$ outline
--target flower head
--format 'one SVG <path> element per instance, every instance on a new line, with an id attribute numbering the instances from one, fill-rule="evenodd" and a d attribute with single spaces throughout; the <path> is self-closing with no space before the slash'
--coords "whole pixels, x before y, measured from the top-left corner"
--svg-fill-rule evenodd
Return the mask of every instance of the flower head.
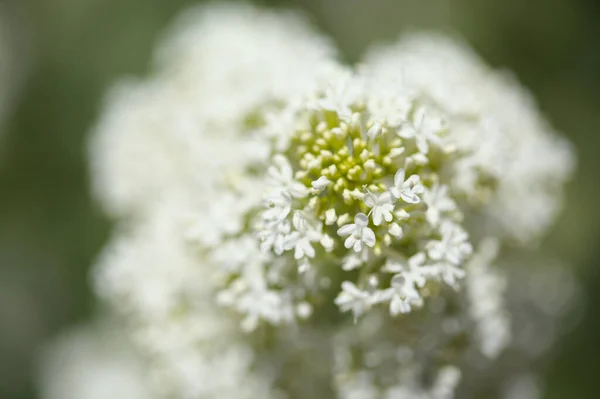
<path id="1" fill-rule="evenodd" d="M 123 222 L 97 269 L 96 290 L 130 323 L 137 346 L 150 356 L 155 385 L 166 397 L 243 399 L 279 397 L 280 390 L 292 397 L 316 397 L 307 387 L 335 387 L 338 397 L 451 397 L 460 373 L 439 363 L 440 359 L 466 366 L 467 378 L 477 378 L 472 349 L 456 343 L 480 342 L 483 354 L 494 355 L 510 344 L 502 274 L 489 271 L 471 243 L 494 235 L 500 243 L 525 244 L 546 228 L 558 207 L 557 196 L 570 168 L 570 151 L 546 126 L 519 89 L 491 70 L 469 52 L 442 39 L 405 39 L 398 45 L 369 54 L 358 69 L 339 64 L 328 41 L 315 34 L 294 15 L 259 11 L 249 6 L 210 6 L 183 20 L 183 27 L 159 54 L 157 77 L 116 90 L 93 137 L 94 188 L 108 211 Z M 303 367 L 296 373 L 297 360 L 314 355 L 317 369 Z"/>

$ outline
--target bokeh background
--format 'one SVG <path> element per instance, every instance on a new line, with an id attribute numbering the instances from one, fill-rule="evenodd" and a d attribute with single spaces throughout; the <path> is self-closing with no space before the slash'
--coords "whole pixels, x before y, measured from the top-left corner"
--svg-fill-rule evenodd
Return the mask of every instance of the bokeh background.
<path id="1" fill-rule="evenodd" d="M 199 1 L 179 0 L 6 0 L 0 3 L 0 9 L 12 43 L 11 59 L 0 59 L 0 65 L 10 62 L 14 73 L 0 85 L 15 90 L 10 114 L 1 126 L 0 145 L 0 398 L 23 399 L 35 398 L 35 360 L 41 346 L 57 332 L 88 319 L 96 305 L 88 283 L 88 271 L 110 230 L 110 224 L 90 198 L 86 153 L 86 136 L 99 111 L 103 94 L 115 79 L 128 75 L 143 75 L 147 70 L 153 47 L 171 19 L 186 6 Z M 535 95 L 551 122 L 576 145 L 580 166 L 575 180 L 568 186 L 566 208 L 556 228 L 539 249 L 551 248 L 559 258 L 568 262 L 580 278 L 587 293 L 586 305 L 577 311 L 578 326 L 561 340 L 554 354 L 545 364 L 548 399 L 597 398 L 600 375 L 600 215 L 599 208 L 600 186 L 600 2 L 593 0 L 277 0 L 260 2 L 269 6 L 297 8 L 306 11 L 320 29 L 334 38 L 348 63 L 358 60 L 365 47 L 376 41 L 391 41 L 403 30 L 432 28 L 462 35 L 492 66 L 510 68 Z"/>

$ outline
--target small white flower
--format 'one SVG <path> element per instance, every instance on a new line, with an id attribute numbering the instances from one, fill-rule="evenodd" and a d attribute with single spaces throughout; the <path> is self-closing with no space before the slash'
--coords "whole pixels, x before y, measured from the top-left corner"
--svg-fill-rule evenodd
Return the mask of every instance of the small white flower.
<path id="1" fill-rule="evenodd" d="M 427 246 L 428 255 L 429 255 L 431 259 L 438 261 L 444 259 L 455 265 L 459 265 L 465 257 L 469 256 L 472 252 L 472 247 L 468 240 L 468 234 L 459 226 L 449 221 L 444 221 L 439 229 L 442 236 L 441 240 L 430 241 Z"/>
<path id="2" fill-rule="evenodd" d="M 390 302 L 390 314 L 393 316 L 410 312 L 413 306 L 421 307 L 424 302 L 417 288 L 421 288 L 425 285 L 426 281 L 422 265 L 425 261 L 426 257 L 424 253 L 417 253 L 406 262 L 388 261 L 384 266 L 383 271 L 393 273 L 395 273 L 391 280 L 391 287 L 380 292 L 378 296 L 378 302 Z"/>
<path id="3" fill-rule="evenodd" d="M 420 198 L 418 195 L 424 193 L 424 188 L 422 184 L 420 184 L 420 179 L 419 175 L 413 174 L 405 180 L 405 169 L 399 169 L 394 176 L 394 187 L 390 188 L 390 193 L 397 199 L 401 199 L 407 203 L 416 204 L 420 202 Z"/>
<path id="4" fill-rule="evenodd" d="M 402 262 L 388 260 L 384 266 L 383 271 L 396 274 L 401 273 L 405 275 L 411 274 L 411 279 L 418 287 L 422 287 L 425 285 L 426 281 L 424 266 L 426 260 L 426 256 L 422 251 L 408 258 L 408 261 Z"/>
<path id="5" fill-rule="evenodd" d="M 264 230 L 259 233 L 259 238 L 261 242 L 260 248 L 264 254 L 272 249 L 275 254 L 281 255 L 285 250 L 286 239 L 290 231 L 290 225 L 288 221 L 284 221 Z"/>
<path id="6" fill-rule="evenodd" d="M 458 266 L 449 262 L 445 262 L 434 265 L 439 268 L 439 276 L 444 283 L 457 290 L 459 287 L 458 281 L 463 279 L 466 275 L 466 271 Z"/>
<path id="7" fill-rule="evenodd" d="M 324 98 L 318 101 L 318 106 L 326 110 L 336 112 L 341 119 L 350 120 L 352 115 L 352 111 L 350 107 L 356 99 L 359 92 L 360 86 L 352 73 L 348 72 L 340 75 L 336 81 L 331 84 L 326 88 Z"/>
<path id="8" fill-rule="evenodd" d="M 290 194 L 286 191 L 279 191 L 268 196 L 265 201 L 267 208 L 262 214 L 262 220 L 266 227 L 270 227 L 280 223 L 288 216 L 291 210 L 292 198 Z"/>
<path id="9" fill-rule="evenodd" d="M 309 237 L 301 235 L 299 232 L 292 232 L 288 237 L 284 246 L 286 250 L 294 248 L 294 258 L 297 260 L 301 259 L 305 257 L 313 258 L 315 255 L 315 250 L 312 245 Z"/>
<path id="10" fill-rule="evenodd" d="M 429 150 L 429 143 L 439 145 L 441 141 L 438 135 L 443 127 L 442 121 L 438 118 L 430 115 L 426 115 L 426 110 L 422 107 L 416 111 L 412 122 L 408 121 L 404 123 L 398 133 L 403 138 L 415 139 L 417 147 L 422 154 L 427 154 Z"/>
<path id="11" fill-rule="evenodd" d="M 376 242 L 375 234 L 372 229 L 368 227 L 368 217 L 362 213 L 358 213 L 354 219 L 354 223 L 345 225 L 338 229 L 337 234 L 342 237 L 348 236 L 344 243 L 345 248 L 353 248 L 355 252 L 360 252 L 364 244 L 370 247 L 374 246 Z"/>
<path id="12" fill-rule="evenodd" d="M 350 253 L 343 259 L 342 268 L 344 271 L 348 271 L 356 269 L 362 266 L 363 262 L 362 258 L 354 253 Z"/>
<path id="13" fill-rule="evenodd" d="M 268 168 L 267 172 L 272 180 L 274 185 L 288 191 L 294 198 L 303 198 L 308 194 L 308 190 L 304 185 L 293 178 L 293 170 L 288 160 L 285 156 L 279 154 L 274 156 L 273 160 L 274 164 Z"/>
<path id="14" fill-rule="evenodd" d="M 426 189 L 423 195 L 423 200 L 428 207 L 426 213 L 426 217 L 429 223 L 433 226 L 438 226 L 441 220 L 441 215 L 456 210 L 456 203 L 452 200 L 448 194 L 448 185 L 440 185 L 436 183 L 430 189 Z"/>
<path id="15" fill-rule="evenodd" d="M 392 203 L 391 193 L 387 192 L 377 195 L 369 192 L 365 194 L 363 201 L 366 205 L 371 208 L 370 214 L 372 214 L 373 224 L 377 226 L 381 225 L 382 221 L 391 222 L 393 218 L 392 211 L 394 210 L 394 206 Z"/>
<path id="16" fill-rule="evenodd" d="M 341 284 L 342 290 L 335 299 L 335 304 L 340 308 L 341 312 L 352 311 L 355 321 L 360 316 L 370 309 L 372 303 L 371 301 L 371 297 L 368 292 L 361 290 L 352 283 L 353 282 L 345 281 Z"/>
<path id="17" fill-rule="evenodd" d="M 404 314 L 410 312 L 412 308 L 411 304 L 419 304 L 423 300 L 415 287 L 414 281 L 410 278 L 410 274 L 405 275 L 401 274 L 396 274 L 391 281 L 391 289 L 393 293 L 390 303 L 390 313 L 393 317 L 400 313 Z"/>
<path id="18" fill-rule="evenodd" d="M 283 247 L 287 250 L 294 248 L 294 258 L 298 260 L 305 257 L 312 258 L 315 256 L 315 250 L 310 242 L 316 242 L 320 241 L 322 237 L 315 227 L 311 225 L 304 215 L 300 212 L 295 212 L 293 216 L 293 225 L 296 230 L 287 236 Z"/>

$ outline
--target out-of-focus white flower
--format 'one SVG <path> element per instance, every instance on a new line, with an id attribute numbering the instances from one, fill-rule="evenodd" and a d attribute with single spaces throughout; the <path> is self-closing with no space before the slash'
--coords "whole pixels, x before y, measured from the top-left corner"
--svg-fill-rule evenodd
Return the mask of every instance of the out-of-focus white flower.
<path id="1" fill-rule="evenodd" d="M 430 241 L 427 247 L 428 254 L 432 259 L 437 261 L 442 260 L 448 261 L 452 264 L 457 265 L 461 264 L 464 259 L 472 253 L 472 247 L 468 240 L 468 234 L 457 225 L 449 221 L 446 221 L 440 226 L 441 240 L 436 240 Z"/>
<path id="2" fill-rule="evenodd" d="M 342 312 L 351 311 L 353 313 L 355 320 L 369 309 L 372 304 L 372 299 L 368 292 L 360 290 L 352 282 L 346 281 L 341 284 L 342 290 L 336 298 L 334 303 L 339 307 Z"/>
<path id="3" fill-rule="evenodd" d="M 470 313 L 477 325 L 477 332 L 481 350 L 483 354 L 491 358 L 495 357 L 510 343 L 511 335 L 511 328 L 510 317 L 505 305 L 504 294 L 506 286 L 506 280 L 501 271 L 493 268 L 492 263 L 496 257 L 499 249 L 497 241 L 489 239 L 482 242 L 479 250 L 466 266 L 467 276 L 467 293 L 470 304 Z"/>
<path id="4" fill-rule="evenodd" d="M 417 147 L 422 154 L 427 154 L 429 150 L 429 143 L 439 145 L 441 142 L 439 135 L 443 127 L 442 122 L 436 117 L 429 115 L 424 107 L 422 107 L 416 110 L 412 120 L 407 120 L 401 128 L 398 134 L 404 138 L 408 138 L 415 139 Z"/>
<path id="5" fill-rule="evenodd" d="M 450 213 L 457 209 L 456 204 L 451 198 L 448 193 L 448 186 L 444 185 L 434 184 L 431 188 L 426 190 L 423 194 L 423 200 L 427 206 L 426 217 L 430 224 L 434 226 L 438 226 L 442 218 L 442 215 Z"/>

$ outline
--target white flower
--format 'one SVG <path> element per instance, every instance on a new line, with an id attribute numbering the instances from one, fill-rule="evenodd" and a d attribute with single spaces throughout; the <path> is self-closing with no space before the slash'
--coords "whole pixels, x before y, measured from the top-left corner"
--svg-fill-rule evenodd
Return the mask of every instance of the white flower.
<path id="1" fill-rule="evenodd" d="M 419 175 L 414 174 L 405 180 L 405 169 L 399 169 L 394 176 L 394 187 L 390 188 L 390 193 L 397 199 L 401 199 L 406 202 L 412 204 L 420 203 L 420 198 L 418 195 L 424 193 L 424 187 L 420 183 L 420 179 Z"/>
<path id="2" fill-rule="evenodd" d="M 390 313 L 393 317 L 401 313 L 409 313 L 412 309 L 411 304 L 415 303 L 419 304 L 422 300 L 420 295 L 415 286 L 415 281 L 411 278 L 411 274 L 404 275 L 402 274 L 396 274 L 392 279 L 391 283 L 393 295 L 390 304 Z"/>
<path id="3" fill-rule="evenodd" d="M 266 227 L 274 226 L 282 222 L 290 214 L 292 202 L 292 197 L 288 191 L 279 191 L 268 196 L 265 201 L 267 208 L 261 215 Z"/>
<path id="4" fill-rule="evenodd" d="M 341 284 L 342 290 L 335 299 L 335 304 L 340 307 L 341 312 L 352 311 L 355 320 L 367 311 L 371 306 L 371 297 L 369 293 L 358 288 L 351 282 L 345 281 Z"/>
<path id="5" fill-rule="evenodd" d="M 390 301 L 390 315 L 395 316 L 401 313 L 407 313 L 411 311 L 413 306 L 422 306 L 422 298 L 417 288 L 422 288 L 426 282 L 423 265 L 426 259 L 425 253 L 420 252 L 408 259 L 408 263 L 388 260 L 382 270 L 394 274 L 391 280 L 391 288 L 384 290 L 379 297 L 379 301 Z"/>
<path id="6" fill-rule="evenodd" d="M 502 270 L 494 267 L 493 262 L 499 251 L 498 240 L 487 238 L 481 242 L 477 251 L 465 267 L 467 271 L 466 286 L 466 292 L 469 303 L 469 312 L 477 327 L 477 335 L 481 351 L 486 357 L 495 358 L 511 343 L 511 320 L 506 304 L 505 293 L 508 281 Z"/>
<path id="7" fill-rule="evenodd" d="M 402 137 L 416 140 L 417 147 L 422 154 L 427 154 L 429 150 L 429 143 L 439 145 L 441 141 L 438 133 L 443 129 L 443 124 L 439 118 L 426 114 L 425 108 L 421 107 L 416 111 L 412 122 L 408 121 L 403 124 L 398 134 Z"/>
<path id="8" fill-rule="evenodd" d="M 430 189 L 426 189 L 423 195 L 423 200 L 428 207 L 426 213 L 427 221 L 433 226 L 438 226 L 441 220 L 441 215 L 447 213 L 451 212 L 456 210 L 456 204 L 448 194 L 448 186 L 435 183 Z"/>
<path id="9" fill-rule="evenodd" d="M 343 244 L 347 248 L 353 247 L 355 252 L 360 252 L 363 247 L 363 244 L 372 247 L 376 244 L 376 239 L 373 230 L 368 227 L 368 217 L 362 213 L 358 213 L 354 219 L 354 223 L 345 225 L 337 230 L 337 234 L 342 237 L 348 236 Z"/>
<path id="10" fill-rule="evenodd" d="M 468 235 L 464 230 L 454 223 L 446 220 L 440 227 L 440 232 L 442 236 L 441 240 L 430 241 L 427 246 L 428 255 L 434 260 L 438 261 L 444 259 L 455 265 L 460 265 L 464 258 L 468 256 L 472 253 L 472 247 L 468 240 Z"/>
<path id="11" fill-rule="evenodd" d="M 393 218 L 392 214 L 394 207 L 391 196 L 389 192 L 385 192 L 379 195 L 374 194 L 370 192 L 367 192 L 364 197 L 363 201 L 367 206 L 371 208 L 370 214 L 372 214 L 373 224 L 377 226 L 381 225 L 382 221 L 391 222 Z"/>
<path id="12" fill-rule="evenodd" d="M 361 267 L 364 263 L 363 259 L 358 255 L 355 253 L 349 253 L 344 259 L 342 263 L 342 268 L 344 271 L 348 271 L 356 269 Z"/>
<path id="13" fill-rule="evenodd" d="M 298 260 L 305 257 L 313 258 L 315 255 L 315 250 L 310 242 L 319 242 L 322 238 L 322 234 L 313 227 L 300 212 L 295 212 L 293 218 L 293 225 L 296 230 L 286 237 L 284 245 L 285 250 L 294 248 L 294 258 Z"/>
<path id="14" fill-rule="evenodd" d="M 162 397 L 239 399 L 328 396 L 319 387 L 336 387 L 329 397 L 353 397 L 451 399 L 458 373 L 442 372 L 444 365 L 431 361 L 429 354 L 450 349 L 449 360 L 480 376 L 471 354 L 453 345 L 452 333 L 478 339 L 485 354 L 494 352 L 506 343 L 507 325 L 502 301 L 505 285 L 515 280 L 490 279 L 469 266 L 471 249 L 466 231 L 526 240 L 553 220 L 561 187 L 570 170 L 568 149 L 548 128 L 519 86 L 488 69 L 474 56 L 438 41 L 413 40 L 368 57 L 354 70 L 339 64 L 325 39 L 309 32 L 293 13 L 282 15 L 237 4 L 184 18 L 184 28 L 160 50 L 157 72 L 144 81 L 124 86 L 109 101 L 94 143 L 93 170 L 96 194 L 113 216 L 120 218 L 118 244 L 110 247 L 96 274 L 97 289 L 127 323 L 140 351 L 149 359 L 149 374 Z M 293 360 L 307 356 L 323 367 L 298 371 Z M 365 367 L 369 389 L 346 389 Z M 426 298 L 431 299 L 422 313 L 396 321 L 389 315 L 400 315 L 423 305 Z M 455 287 L 464 276 L 468 289 L 452 293 L 436 281 Z M 397 357 L 394 348 L 411 346 L 411 357 Z M 193 246 L 182 237 L 192 224 L 196 239 Z M 348 325 L 349 313 L 365 319 L 359 326 Z M 265 330 L 275 345 L 261 345 Z M 346 360 L 338 358 L 338 345 L 349 353 Z M 518 302 L 521 294 L 514 288 L 509 299 Z M 273 365 L 290 364 L 274 373 Z M 464 316 L 468 308 L 475 322 Z"/>
<path id="15" fill-rule="evenodd" d="M 424 272 L 428 273 L 437 279 L 442 281 L 454 289 L 458 289 L 459 287 L 458 281 L 463 279 L 466 275 L 466 271 L 459 266 L 459 265 L 448 262 L 441 262 L 430 265 L 424 268 Z"/>
<path id="16" fill-rule="evenodd" d="M 357 98 L 360 88 L 351 72 L 348 71 L 341 73 L 333 83 L 329 84 L 325 91 L 325 97 L 319 100 L 318 105 L 324 109 L 329 111 L 336 112 L 342 120 L 350 120 L 352 113 L 350 107 Z"/>
<path id="17" fill-rule="evenodd" d="M 293 178 L 293 170 L 288 160 L 285 156 L 277 154 L 273 159 L 274 165 L 270 166 L 267 171 L 272 180 L 275 187 L 281 188 L 289 192 L 293 197 L 300 198 L 307 196 L 307 189 L 304 185 Z"/>
<path id="18" fill-rule="evenodd" d="M 258 235 L 261 243 L 260 247 L 262 252 L 266 253 L 272 249 L 277 255 L 281 255 L 285 251 L 285 247 L 286 239 L 291 229 L 290 225 L 288 221 L 284 221 L 275 225 L 274 225 L 267 229 L 262 230 Z"/>
<path id="19" fill-rule="evenodd" d="M 423 272 L 421 271 L 426 261 L 426 256 L 423 252 L 419 252 L 412 256 L 406 261 L 402 262 L 398 261 L 388 260 L 382 270 L 389 273 L 396 273 L 410 274 L 412 275 L 411 279 L 418 287 L 422 287 L 425 285 L 426 279 Z"/>

